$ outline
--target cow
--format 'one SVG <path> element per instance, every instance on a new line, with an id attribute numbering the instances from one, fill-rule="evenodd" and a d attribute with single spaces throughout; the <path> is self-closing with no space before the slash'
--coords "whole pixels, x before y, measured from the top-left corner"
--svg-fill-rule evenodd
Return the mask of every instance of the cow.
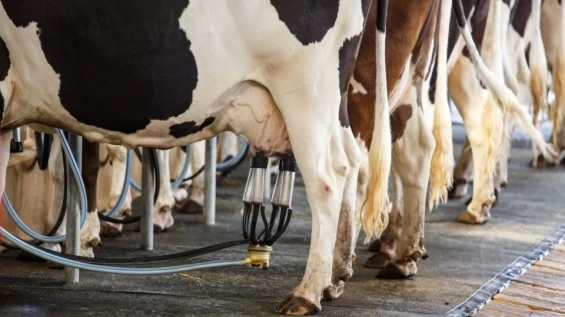
<path id="1" fill-rule="evenodd" d="M 560 0 L 544 0 L 541 9 L 541 35 L 546 54 L 548 67 L 551 72 L 551 87 L 555 95 L 555 99 L 550 108 L 550 116 L 552 123 L 552 130 L 550 142 L 557 148 L 561 155 L 565 150 L 565 121 L 563 118 L 565 111 L 565 20 L 565 7 Z M 531 165 L 538 168 L 542 168 L 555 166 L 555 162 L 550 162 L 540 156 L 534 158 Z M 565 159 L 563 159 L 560 164 L 565 166 Z"/>
<path id="2" fill-rule="evenodd" d="M 413 47 L 425 36 L 426 6 L 413 4 L 411 12 L 410 5 L 397 3 L 399 14 L 411 14 L 409 18 L 390 19 L 389 23 L 399 21 L 400 26 L 390 27 L 389 38 L 395 38 L 394 44 L 389 45 L 392 49 L 387 56 L 391 56 L 387 62 L 389 81 L 398 86 L 404 81 L 417 87 L 429 87 L 430 94 L 425 90 L 415 88 L 421 97 L 410 103 L 397 102 L 398 108 L 391 114 L 391 124 L 395 142 L 393 146 L 393 206 L 389 224 L 386 231 L 369 249 L 379 252 L 366 262 L 365 266 L 375 268 L 386 268 L 379 272 L 378 276 L 388 278 L 403 278 L 412 276 L 417 273 L 416 260 L 426 257 L 426 251 L 423 245 L 423 226 L 425 210 L 425 197 L 429 174 L 430 182 L 430 206 L 444 199 L 451 177 L 449 169 L 454 165 L 451 150 L 451 137 L 450 124 L 445 117 L 449 110 L 434 90 L 442 85 L 425 84 L 426 80 L 420 82 L 409 72 L 410 61 L 405 59 L 412 53 L 412 61 L 418 61 L 419 50 Z M 449 75 L 450 94 L 472 83 L 480 84 L 476 78 L 483 78 L 484 74 L 476 74 L 471 64 L 467 70 L 468 76 L 455 79 L 454 74 L 461 73 L 461 66 L 452 65 Z M 467 16 L 474 10 L 474 17 L 471 22 L 479 21 L 486 22 L 490 3 L 481 3 L 482 11 L 475 10 L 473 1 L 456 2 L 456 8 L 461 8 L 464 3 Z M 371 87 L 370 81 L 357 78 L 355 72 L 351 100 L 370 102 L 372 96 L 360 92 L 365 90 L 356 87 Z M 463 47 L 455 45 L 457 38 L 451 35 L 449 50 L 450 59 L 459 58 Z M 528 124 L 515 99 L 511 112 L 521 117 L 521 124 Z M 360 111 L 355 117 L 361 122 L 366 114 L 353 104 L 349 108 L 350 112 Z M 492 86 L 492 76 L 490 80 L 490 90 L 496 96 L 501 96 L 501 89 Z M 367 134 L 363 132 L 363 123 L 360 132 L 355 130 L 356 125 L 352 124 L 355 134 L 359 133 L 360 139 L 364 142 Z M 549 156 L 551 152 L 541 141 L 536 144 Z M 458 30 L 456 20 L 451 20 L 451 33 Z M 461 57 L 469 61 L 470 49 L 466 49 Z M 438 103 L 434 112 L 430 111 L 434 96 Z M 487 90 L 479 86 L 479 94 L 488 94 Z M 370 120 L 365 120 L 365 127 L 370 127 Z M 491 164 L 496 161 L 494 156 L 489 158 Z M 403 70 L 412 76 L 401 75 Z M 479 46 L 483 42 L 476 38 L 476 42 Z M 430 122 L 431 112 L 436 117 Z M 404 53 L 397 51 L 399 47 L 404 49 Z M 478 31 L 474 31 L 472 36 L 477 37 Z M 493 122 L 485 127 L 492 129 Z M 473 29 L 484 30 L 485 26 Z M 535 132 L 530 124 L 530 132 Z M 359 186 L 359 191 L 363 191 L 363 186 Z M 412 43 L 408 34 L 413 36 Z M 392 15 L 395 12 L 391 4 Z M 473 109 L 480 113 L 481 109 Z M 389 89 L 389 94 L 395 93 Z M 445 96 L 444 91 L 439 96 Z M 427 78 L 425 74 L 420 78 Z M 461 16 L 457 22 L 462 21 Z M 428 59 L 433 58 L 427 54 Z M 367 148 L 361 143 L 362 148 Z M 359 179 L 364 179 L 360 174 Z"/>
<path id="3" fill-rule="evenodd" d="M 4 189 L 11 130 L 24 124 L 33 123 L 62 128 L 93 142 L 166 149 L 202 140 L 228 130 L 245 137 L 257 155 L 294 157 L 303 176 L 312 213 L 312 234 L 310 251 L 303 281 L 277 309 L 281 313 L 305 314 L 319 311 L 323 290 L 331 286 L 332 258 L 342 197 L 349 210 L 355 203 L 355 186 L 345 188 L 346 181 L 355 185 L 361 156 L 350 128 L 339 120 L 339 111 L 347 106 L 343 103 L 370 0 L 341 2 L 336 0 L 294 2 L 278 1 L 215 2 L 178 0 L 164 2 L 152 0 L 119 2 L 107 1 L 38 1 L 22 0 L 0 2 L 0 85 L 2 110 L 0 144 L 0 189 Z M 368 235 L 377 234 L 384 225 L 382 216 L 387 199 L 387 181 L 390 165 L 390 134 L 385 97 L 375 110 L 375 129 L 371 148 L 370 195 L 367 200 L 363 223 Z M 384 38 L 385 1 L 378 1 L 381 34 L 377 42 Z"/>
<path id="4" fill-rule="evenodd" d="M 378 273 L 379 277 L 393 277 L 412 275 L 416 273 L 415 261 L 426 255 L 423 245 L 423 224 L 426 201 L 427 184 L 430 177 L 432 191 L 430 201 L 437 203 L 450 185 L 453 156 L 451 148 L 451 125 L 446 90 L 447 21 L 450 14 L 449 2 L 444 0 L 440 11 L 440 1 L 413 2 L 409 1 L 395 1 L 389 5 L 387 25 L 388 29 L 386 44 L 387 51 L 386 58 L 388 95 L 390 99 L 390 118 L 393 146 L 392 166 L 393 202 L 388 228 L 381 237 L 400 241 L 389 242 L 399 245 L 398 250 L 389 243 L 383 243 L 383 252 L 379 255 L 389 257 L 387 263 L 376 264 L 375 256 L 364 264 L 368 267 L 384 267 L 393 258 L 391 267 Z M 349 113 L 352 128 L 364 157 L 358 177 L 357 196 L 360 201 L 371 192 L 366 192 L 368 154 L 371 143 L 371 133 L 373 126 L 370 116 L 373 110 L 370 105 L 376 97 L 372 92 L 376 82 L 370 75 L 375 71 L 375 64 L 369 50 L 361 50 L 349 91 Z M 361 48 L 371 47 L 375 39 L 365 32 Z M 354 242 L 360 230 L 357 226 L 354 237 Z M 431 165 L 436 172 L 430 175 Z M 393 253 L 390 257 L 384 248 Z M 412 152 L 417 148 L 417 153 Z"/>
<path id="5" fill-rule="evenodd" d="M 473 151 L 474 181 L 473 194 L 466 211 L 459 216 L 458 221 L 471 224 L 482 224 L 490 219 L 490 209 L 496 200 L 497 191 L 506 181 L 506 168 L 507 158 L 502 156 L 502 164 L 498 164 L 500 172 L 496 173 L 496 167 L 500 152 L 509 153 L 510 140 L 506 136 L 509 118 L 498 111 L 494 104 L 502 102 L 512 115 L 513 119 L 523 127 L 530 136 L 534 145 L 547 160 L 555 161 L 556 153 L 549 144 L 545 144 L 542 135 L 529 120 L 517 98 L 503 82 L 497 84 L 501 89 L 506 91 L 505 97 L 488 94 L 485 85 L 492 91 L 488 81 L 478 81 L 471 79 L 477 76 L 467 70 L 474 69 L 467 50 L 461 55 L 451 55 L 453 68 L 450 72 L 449 87 L 450 94 L 463 117 L 470 147 Z M 505 34 L 510 17 L 510 5 L 518 2 L 502 1 L 468 1 L 463 13 L 470 14 L 472 11 L 473 36 L 481 49 L 481 53 L 500 78 L 504 78 L 504 51 L 501 47 L 500 35 Z M 462 166 L 468 168 L 470 160 L 463 154 L 455 170 L 453 192 L 457 193 L 460 186 L 465 186 L 466 182 L 461 180 L 461 174 L 469 177 L 470 173 L 461 173 L 459 169 Z M 539 91 L 539 83 L 544 81 L 543 76 L 538 74 L 531 86 Z M 463 152 L 469 149 L 464 145 Z M 457 33 L 457 27 L 451 28 Z M 541 55 L 537 50 L 533 54 Z"/>
<path id="6" fill-rule="evenodd" d="M 502 45 L 502 56 L 504 64 L 504 75 L 507 85 L 516 93 L 522 95 L 520 99 L 528 103 L 528 97 L 531 96 L 533 111 L 533 123 L 535 124 L 541 110 L 547 112 L 546 87 L 545 83 L 547 74 L 545 53 L 540 32 L 541 1 L 528 1 L 516 0 L 511 8 L 509 19 L 501 21 L 502 26 L 509 26 L 506 35 L 506 45 Z M 458 198 L 464 196 L 473 174 L 472 167 L 472 154 L 468 138 L 466 138 L 454 173 L 455 185 L 449 198 Z M 504 135 L 494 179 L 494 185 L 495 193 L 499 193 L 508 183 L 507 169 L 510 156 L 510 147 L 513 122 L 509 120 L 505 124 L 507 131 Z M 541 154 L 537 165 L 544 166 L 548 161 Z M 529 95 L 522 93 L 529 90 Z M 526 60 L 529 56 L 529 67 Z M 527 89 L 522 89 L 525 85 Z"/>

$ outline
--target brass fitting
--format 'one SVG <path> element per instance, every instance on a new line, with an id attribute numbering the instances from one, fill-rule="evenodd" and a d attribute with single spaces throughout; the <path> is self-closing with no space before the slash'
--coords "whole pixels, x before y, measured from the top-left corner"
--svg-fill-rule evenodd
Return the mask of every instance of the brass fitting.
<path id="1" fill-rule="evenodd" d="M 270 259 L 270 255 L 272 251 L 272 247 L 269 246 L 251 245 L 248 248 L 248 257 L 251 266 L 260 267 L 264 269 L 268 269 Z"/>

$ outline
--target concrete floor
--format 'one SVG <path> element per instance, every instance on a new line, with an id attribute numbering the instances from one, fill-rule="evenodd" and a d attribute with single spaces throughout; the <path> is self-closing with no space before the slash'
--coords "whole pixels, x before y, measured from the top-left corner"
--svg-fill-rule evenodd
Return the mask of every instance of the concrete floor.
<path id="1" fill-rule="evenodd" d="M 375 278 L 376 271 L 363 268 L 361 263 L 371 255 L 360 242 L 358 246 L 354 277 L 347 284 L 344 295 L 334 302 L 323 303 L 322 316 L 440 316 L 459 304 L 502 269 L 535 244 L 565 220 L 565 197 L 562 193 L 565 185 L 565 167 L 539 171 L 526 167 L 532 155 L 529 148 L 513 148 L 508 188 L 502 193 L 499 203 L 492 211 L 492 220 L 485 225 L 473 226 L 455 223 L 455 219 L 464 208 L 464 199 L 450 202 L 426 216 L 426 245 L 430 258 L 419 262 L 419 274 L 410 280 L 400 281 L 379 280 Z M 65 285 L 63 271 L 49 268 L 44 264 L 29 264 L 15 261 L 16 252 L 8 252 L 0 255 L 0 316 L 199 316 L 212 314 L 222 316 L 259 316 L 274 315 L 274 309 L 285 295 L 299 284 L 305 268 L 309 245 L 310 219 L 303 183 L 298 178 L 294 196 L 295 214 L 288 230 L 275 246 L 270 269 L 266 271 L 255 268 L 233 267 L 212 269 L 160 276 L 126 276 L 81 272 L 81 282 L 77 285 Z M 218 189 L 217 226 L 206 227 L 200 223 L 200 215 L 175 215 L 175 225 L 169 231 L 155 236 L 155 252 L 139 251 L 139 235 L 129 226 L 120 238 L 103 240 L 104 247 L 95 250 L 98 257 L 132 257 L 167 254 L 241 238 L 240 217 L 241 200 L 247 169 L 244 165 L 227 181 L 222 181 Z M 247 247 L 241 246 L 198 258 L 197 260 L 244 259 Z"/>

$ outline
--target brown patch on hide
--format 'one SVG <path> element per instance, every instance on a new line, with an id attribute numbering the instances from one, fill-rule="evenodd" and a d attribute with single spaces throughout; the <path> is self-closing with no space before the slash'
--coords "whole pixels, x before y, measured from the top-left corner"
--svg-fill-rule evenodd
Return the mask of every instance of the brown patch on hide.
<path id="1" fill-rule="evenodd" d="M 412 106 L 408 104 L 402 104 L 391 114 L 390 119 L 392 134 L 392 143 L 401 138 L 407 125 L 407 121 L 411 118 L 413 113 Z"/>

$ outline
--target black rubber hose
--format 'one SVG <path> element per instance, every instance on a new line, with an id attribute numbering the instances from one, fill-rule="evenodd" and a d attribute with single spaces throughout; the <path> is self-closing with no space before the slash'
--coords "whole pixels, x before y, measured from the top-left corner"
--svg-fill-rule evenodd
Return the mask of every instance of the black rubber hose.
<path id="1" fill-rule="evenodd" d="M 233 241 L 225 242 L 197 249 L 166 255 L 150 257 L 131 258 L 125 259 L 93 258 L 60 253 L 47 249 L 39 247 L 38 248 L 48 253 L 66 258 L 71 260 L 75 260 L 87 263 L 100 264 L 114 264 L 133 265 L 145 263 L 155 263 L 175 261 L 183 259 L 187 259 L 214 252 L 224 249 L 239 245 L 250 244 L 250 240 L 237 240 Z"/>
<path id="2" fill-rule="evenodd" d="M 193 179 L 199 175 L 204 171 L 205 167 L 203 165 L 199 170 L 192 175 L 183 179 L 182 178 L 182 182 L 185 182 Z M 171 184 L 172 183 L 176 181 L 176 179 L 170 179 Z"/>
<path id="3" fill-rule="evenodd" d="M 139 221 L 140 221 L 140 216 L 136 216 L 128 217 L 121 219 L 114 218 L 107 216 L 100 212 L 98 212 L 98 215 L 99 219 L 108 222 L 118 224 L 128 224 L 135 223 Z"/>
<path id="4" fill-rule="evenodd" d="M 48 164 L 50 156 L 52 141 L 53 143 L 53 135 L 49 134 L 44 134 L 39 132 L 35 132 L 36 154 L 37 160 L 40 170 L 44 171 L 48 168 Z"/>
<path id="5" fill-rule="evenodd" d="M 151 150 L 152 155 L 151 159 L 154 170 L 154 179 L 155 183 L 154 198 L 154 204 L 156 203 L 159 195 L 160 189 L 160 178 L 161 178 L 159 166 L 159 162 L 157 152 L 157 150 L 153 148 Z"/>

